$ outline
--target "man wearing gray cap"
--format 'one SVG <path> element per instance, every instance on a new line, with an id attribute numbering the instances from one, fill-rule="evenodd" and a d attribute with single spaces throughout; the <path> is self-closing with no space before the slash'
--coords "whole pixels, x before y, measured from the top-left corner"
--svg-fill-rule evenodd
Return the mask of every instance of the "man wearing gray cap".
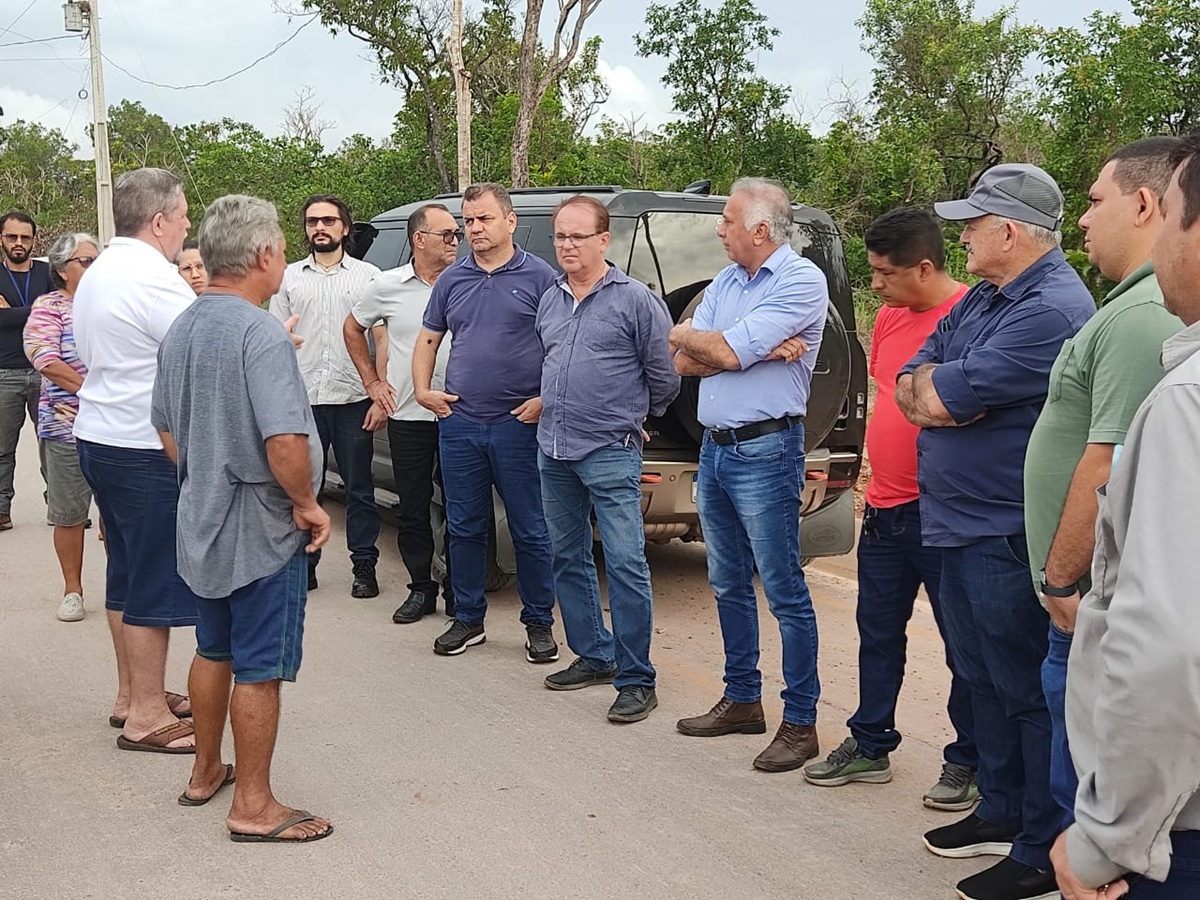
<path id="1" fill-rule="evenodd" d="M 1030 434 L 1048 394 L 1051 368 L 1062 346 L 1095 312 L 1095 302 L 1058 247 L 1064 199 L 1053 179 L 1036 165 L 1006 164 L 987 170 L 966 199 L 934 204 L 938 216 L 966 223 L 960 240 L 968 251 L 967 270 L 981 279 L 946 317 L 898 377 L 895 398 L 905 417 L 922 428 L 918 441 L 918 477 L 924 542 L 942 548 L 941 596 L 948 648 L 971 692 L 979 759 L 980 807 L 961 821 L 926 833 L 923 843 L 932 853 L 949 858 L 1001 855 L 1002 861 L 956 885 L 962 900 L 1031 900 L 1058 896 L 1048 852 L 1062 821 L 1049 792 L 1051 728 L 1039 672 L 1047 651 L 1048 618 L 1031 583 L 1023 513 L 1023 463 Z"/>

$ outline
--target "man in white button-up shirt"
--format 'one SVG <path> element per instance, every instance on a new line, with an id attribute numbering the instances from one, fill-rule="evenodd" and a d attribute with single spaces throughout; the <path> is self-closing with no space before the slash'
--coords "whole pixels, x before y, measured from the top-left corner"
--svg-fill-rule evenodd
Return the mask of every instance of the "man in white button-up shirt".
<path id="1" fill-rule="evenodd" d="M 354 574 L 351 595 L 362 598 L 377 597 L 379 590 L 375 572 L 378 553 L 376 543 L 380 527 L 372 483 L 373 432 L 386 423 L 386 416 L 375 411 L 343 341 L 343 324 L 354 303 L 378 269 L 345 253 L 352 236 L 352 220 L 346 203 L 331 195 L 314 195 L 303 203 L 301 216 L 310 255 L 288 266 L 280 289 L 270 302 L 270 312 L 282 321 L 299 316 L 293 332 L 304 340 L 298 349 L 298 360 L 326 459 L 331 445 L 346 494 L 346 533 Z M 309 591 L 317 587 L 316 568 L 320 553 L 309 556 Z M 377 341 L 387 341 L 384 327 L 373 329 Z"/>

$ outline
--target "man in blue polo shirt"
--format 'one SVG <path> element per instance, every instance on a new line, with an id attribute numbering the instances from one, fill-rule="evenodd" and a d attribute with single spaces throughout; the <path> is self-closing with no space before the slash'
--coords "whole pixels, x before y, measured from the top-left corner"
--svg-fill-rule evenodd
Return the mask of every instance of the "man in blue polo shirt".
<path id="1" fill-rule="evenodd" d="M 1059 896 L 1048 854 L 1062 820 L 1050 793 L 1051 725 L 1039 673 L 1047 651 L 1048 618 L 1030 582 L 1023 509 L 1023 464 L 1028 440 L 1047 395 L 1050 371 L 1061 347 L 1095 312 L 1095 302 L 1058 247 L 1064 199 L 1052 178 L 1037 166 L 1010 163 L 987 170 L 967 199 L 934 204 L 941 218 L 966 222 L 961 239 L 968 252 L 967 270 L 982 279 L 942 321 L 897 379 L 895 400 L 908 419 L 922 428 L 918 441 L 918 475 L 924 541 L 943 549 L 941 595 L 948 647 L 971 692 L 979 760 L 980 807 L 961 821 L 927 832 L 923 842 L 931 852 L 950 859 L 1002 854 L 1004 860 L 956 885 L 962 900 L 1029 900 Z"/>
<path id="2" fill-rule="evenodd" d="M 542 507 L 537 459 L 537 423 L 541 413 L 540 385 L 543 350 L 534 326 L 540 298 L 554 284 L 555 274 L 548 264 L 512 243 L 517 220 L 507 191 L 496 183 L 469 186 L 463 193 L 463 222 L 472 253 L 445 270 L 433 288 L 412 358 L 416 401 L 437 415 L 450 545 L 452 587 L 456 598 L 455 621 L 434 643 L 434 653 L 453 656 L 485 641 L 485 584 L 492 486 L 496 487 L 504 502 L 516 554 L 518 587 L 527 634 L 526 659 L 533 664 L 558 660 L 558 649 L 552 633 L 554 597 L 551 547 Z M 448 331 L 453 337 L 443 391 L 430 389 L 438 347 Z"/>
<path id="3" fill-rule="evenodd" d="M 680 323 L 669 334 L 678 373 L 702 376 L 697 416 L 705 427 L 696 495 L 725 650 L 725 693 L 709 713 L 677 721 L 677 730 L 687 736 L 708 737 L 737 733 L 762 734 L 766 730 L 759 669 L 758 604 L 753 577 L 756 566 L 771 610 L 779 624 L 783 654 L 783 720 L 774 739 L 752 762 L 762 772 L 792 771 L 817 754 L 816 708 L 819 692 L 816 619 L 800 562 L 799 521 L 804 475 L 804 416 L 829 302 L 827 278 L 815 264 L 799 256 L 789 243 L 793 222 L 790 197 L 775 181 L 745 177 L 735 182 L 716 230 L 733 264 L 721 271 L 707 289 L 693 321 Z"/>

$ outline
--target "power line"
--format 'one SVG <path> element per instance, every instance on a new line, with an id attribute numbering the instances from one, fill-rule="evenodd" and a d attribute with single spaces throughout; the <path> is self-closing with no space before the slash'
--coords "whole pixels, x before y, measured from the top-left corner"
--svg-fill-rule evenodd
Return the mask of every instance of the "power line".
<path id="1" fill-rule="evenodd" d="M 47 43 L 55 41 L 70 39 L 78 39 L 78 35 L 70 34 L 38 39 L 31 39 L 7 43 L 0 44 L 0 48 Z"/>
<path id="2" fill-rule="evenodd" d="M 103 53 L 103 58 L 116 69 L 137 82 L 158 88 L 180 91 L 203 88 L 228 81 L 235 77 L 248 71 L 275 54 L 285 46 L 290 43 L 309 25 L 318 19 L 319 15 L 315 14 L 309 18 L 291 35 L 277 44 L 269 51 L 245 66 L 227 75 L 201 83 L 182 85 L 172 85 L 160 83 L 141 78 L 120 65 Z"/>
<path id="3" fill-rule="evenodd" d="M 35 4 L 37 0 L 31 0 L 22 11 L 3 31 L 0 31 L 0 37 L 2 37 L 14 28 L 20 21 L 23 17 Z"/>

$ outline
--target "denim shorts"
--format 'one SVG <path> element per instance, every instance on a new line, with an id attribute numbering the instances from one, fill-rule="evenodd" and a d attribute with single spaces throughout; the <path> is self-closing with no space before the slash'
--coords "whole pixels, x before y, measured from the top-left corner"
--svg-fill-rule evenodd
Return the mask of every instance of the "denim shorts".
<path id="1" fill-rule="evenodd" d="M 198 598 L 199 618 L 196 629 L 197 655 L 214 662 L 231 662 L 236 683 L 250 684 L 280 680 L 294 682 L 301 663 L 308 576 L 307 553 L 302 548 L 278 571 L 235 590 L 229 597 L 217 599 Z"/>
<path id="2" fill-rule="evenodd" d="M 89 514 L 92 498 L 91 490 L 81 471 L 75 442 L 42 439 L 40 443 L 42 461 L 47 487 L 47 524 L 55 526 L 72 527 L 84 524 Z"/>
<path id="3" fill-rule="evenodd" d="M 79 440 L 77 444 L 81 469 L 92 491 L 103 522 L 107 549 L 106 609 L 122 612 L 124 624 L 146 627 L 181 627 L 197 624 L 196 597 L 178 575 L 176 555 L 176 519 L 178 491 L 176 467 L 162 450 L 125 448 Z"/>

